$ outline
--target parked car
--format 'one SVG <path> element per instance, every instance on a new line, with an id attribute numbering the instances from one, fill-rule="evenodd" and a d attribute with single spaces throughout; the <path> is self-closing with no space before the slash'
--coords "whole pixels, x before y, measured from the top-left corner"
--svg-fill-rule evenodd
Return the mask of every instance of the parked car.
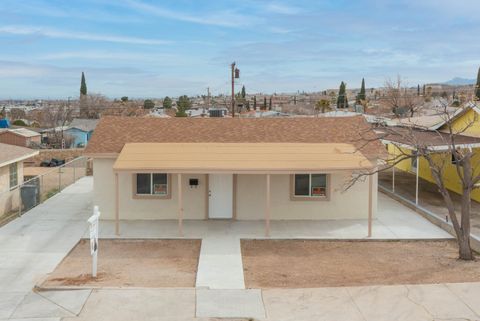
<path id="1" fill-rule="evenodd" d="M 56 167 L 65 164 L 65 160 L 61 160 L 53 158 L 50 160 L 45 160 L 40 163 L 40 167 Z"/>

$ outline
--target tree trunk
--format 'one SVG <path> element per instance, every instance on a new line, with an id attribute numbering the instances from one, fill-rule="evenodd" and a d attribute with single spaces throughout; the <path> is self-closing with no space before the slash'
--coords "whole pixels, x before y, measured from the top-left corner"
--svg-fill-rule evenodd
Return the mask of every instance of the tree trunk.
<path id="1" fill-rule="evenodd" d="M 470 242 L 470 225 L 471 203 L 471 193 L 472 173 L 470 159 L 470 154 L 466 154 L 462 160 L 463 176 L 463 191 L 461 199 L 461 232 L 458 236 L 459 250 L 459 258 L 463 260 L 473 260 L 474 258 L 473 253 L 471 249 Z"/>
<path id="2" fill-rule="evenodd" d="M 459 259 L 464 260 L 474 260 L 473 252 L 472 252 L 470 244 L 470 233 L 468 233 L 468 234 L 463 231 L 462 230 L 462 235 L 457 238 L 458 243 L 459 247 Z"/>

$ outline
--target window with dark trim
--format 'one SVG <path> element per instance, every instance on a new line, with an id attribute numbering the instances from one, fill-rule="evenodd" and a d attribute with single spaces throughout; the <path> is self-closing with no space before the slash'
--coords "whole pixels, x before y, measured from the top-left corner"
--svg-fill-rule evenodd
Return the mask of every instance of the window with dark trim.
<path id="1" fill-rule="evenodd" d="M 328 182 L 327 181 L 327 174 L 294 174 L 294 197 L 327 197 Z"/>
<path id="2" fill-rule="evenodd" d="M 168 196 L 168 174 L 162 173 L 137 173 L 136 176 L 136 195 L 151 195 Z"/>

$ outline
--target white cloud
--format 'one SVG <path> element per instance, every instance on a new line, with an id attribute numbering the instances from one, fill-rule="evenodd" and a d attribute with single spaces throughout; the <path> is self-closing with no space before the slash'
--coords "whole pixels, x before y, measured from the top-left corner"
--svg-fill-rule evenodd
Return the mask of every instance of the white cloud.
<path id="1" fill-rule="evenodd" d="M 132 9 L 148 14 L 168 19 L 194 23 L 198 24 L 228 27 L 239 27 L 252 24 L 254 20 L 249 16 L 243 15 L 230 11 L 222 11 L 206 14 L 199 13 L 191 14 L 181 12 L 145 3 L 141 1 L 133 0 L 124 0 L 122 3 Z"/>
<path id="2" fill-rule="evenodd" d="M 269 2 L 265 7 L 267 11 L 274 13 L 286 15 L 295 15 L 301 13 L 302 11 L 300 8 L 280 3 L 274 2 Z"/>
<path id="3" fill-rule="evenodd" d="M 125 36 L 109 35 L 92 33 L 69 31 L 55 29 L 36 26 L 27 26 L 9 25 L 9 26 L 0 26 L 0 33 L 16 35 L 35 35 L 52 38 L 70 39 L 74 39 L 90 41 L 110 42 L 117 43 L 152 45 L 163 45 L 171 42 L 164 40 Z"/>

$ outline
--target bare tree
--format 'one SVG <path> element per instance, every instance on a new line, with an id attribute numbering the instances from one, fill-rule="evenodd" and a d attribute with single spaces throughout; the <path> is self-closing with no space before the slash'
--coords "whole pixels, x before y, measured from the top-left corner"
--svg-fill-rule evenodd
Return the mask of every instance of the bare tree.
<path id="1" fill-rule="evenodd" d="M 396 115 L 400 115 L 402 110 L 405 110 L 409 112 L 410 117 L 413 117 L 415 112 L 417 112 L 420 106 L 421 98 L 418 96 L 409 92 L 409 90 L 404 80 L 403 80 L 399 74 L 395 80 L 387 79 L 385 82 L 385 95 L 383 99 L 387 105 L 391 108 L 392 112 Z"/>
<path id="2" fill-rule="evenodd" d="M 75 109 L 67 102 L 63 102 L 58 105 L 51 105 L 42 109 L 41 116 L 41 122 L 42 126 L 48 127 L 52 129 L 49 133 L 49 139 L 53 144 L 60 145 L 62 141 L 66 141 L 64 134 L 64 129 L 67 124 L 72 121 L 72 115 Z"/>
<path id="3" fill-rule="evenodd" d="M 84 105 L 85 103 L 84 112 L 82 117 L 93 119 L 98 119 L 101 115 L 104 110 L 112 106 L 112 102 L 108 98 L 100 94 L 94 94 L 90 94 L 84 97 Z"/>
<path id="4" fill-rule="evenodd" d="M 375 129 L 379 134 L 379 139 L 387 141 L 396 149 L 394 155 L 389 154 L 382 162 L 378 169 L 372 172 L 357 172 L 348 183 L 347 189 L 357 181 L 367 176 L 388 170 L 404 161 L 419 157 L 424 159 L 428 162 L 432 176 L 439 192 L 442 196 L 454 229 L 459 249 L 459 258 L 463 260 L 473 260 L 474 256 L 470 244 L 471 195 L 473 191 L 480 188 L 480 159 L 468 145 L 476 138 L 462 136 L 474 123 L 476 119 L 471 119 L 459 129 L 452 126 L 452 116 L 447 109 L 448 105 L 445 103 L 442 115 L 446 124 L 443 130 L 432 131 L 420 126 L 398 127 L 391 127 L 384 125 L 380 125 Z M 450 190 L 446 186 L 445 171 L 448 163 L 453 165 L 458 177 L 458 182 L 461 187 L 461 208 L 458 213 L 455 209 Z M 375 140 L 362 137 L 360 150 Z M 441 145 L 447 147 L 442 150 L 434 147 Z M 426 139 L 427 134 L 431 140 Z M 432 143 L 432 138 L 436 143 Z"/>

